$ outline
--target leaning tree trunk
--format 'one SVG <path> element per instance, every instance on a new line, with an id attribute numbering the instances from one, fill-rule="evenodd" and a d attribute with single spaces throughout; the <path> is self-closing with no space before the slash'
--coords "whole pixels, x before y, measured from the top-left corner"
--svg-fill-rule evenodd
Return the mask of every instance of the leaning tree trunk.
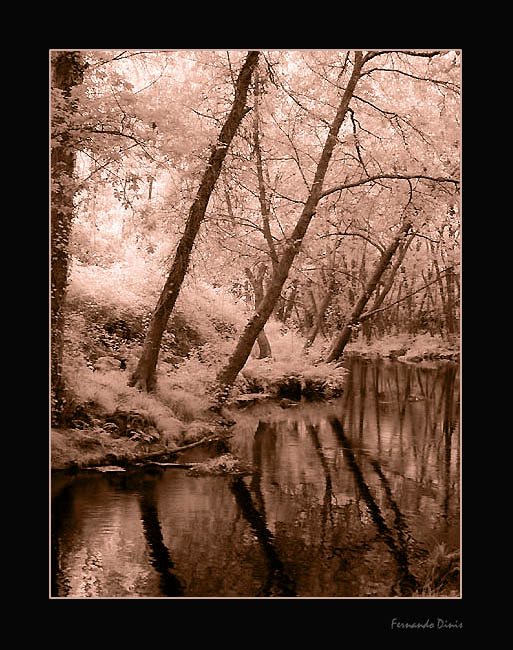
<path id="1" fill-rule="evenodd" d="M 376 295 L 374 302 L 370 310 L 372 312 L 378 312 L 385 299 L 392 287 L 397 273 L 405 257 L 409 247 L 415 236 L 415 234 L 411 234 L 405 243 L 399 246 L 399 251 L 396 259 L 390 270 L 388 276 L 384 282 L 383 286 L 379 295 Z M 369 337 L 371 333 L 371 327 L 369 327 Z"/>
<path id="2" fill-rule="evenodd" d="M 326 360 L 328 362 L 336 360 L 341 356 L 352 335 L 353 329 L 358 323 L 365 307 L 403 238 L 407 233 L 411 226 L 411 222 L 406 219 L 394 239 L 382 255 L 375 269 L 365 287 L 364 291 L 357 302 L 350 316 L 339 335 L 336 338 Z"/>
<path id="3" fill-rule="evenodd" d="M 82 83 L 84 66 L 81 53 L 73 51 L 53 52 L 51 61 L 52 83 L 52 90 L 61 91 L 53 98 L 52 123 L 53 139 L 51 153 L 51 241 L 50 245 L 51 281 L 51 421 L 54 426 L 63 425 L 63 415 L 66 404 L 66 392 L 62 369 L 64 317 L 64 307 L 67 287 L 69 262 L 68 249 L 72 223 L 74 188 L 75 152 L 64 119 L 69 120 L 77 110 L 76 105 L 70 98 L 72 88 Z M 59 110 L 55 107 L 59 101 Z"/>
<path id="4" fill-rule="evenodd" d="M 215 396 L 216 405 L 221 404 L 225 399 L 238 374 L 245 364 L 253 346 L 259 334 L 273 311 L 294 260 L 300 249 L 303 238 L 313 217 L 318 203 L 321 197 L 322 187 L 330 160 L 336 143 L 337 136 L 345 116 L 359 78 L 363 62 L 362 52 L 356 52 L 353 71 L 340 103 L 335 117 L 331 125 L 316 171 L 310 192 L 301 214 L 290 237 L 289 244 L 285 249 L 275 269 L 268 289 L 255 314 L 247 324 L 230 358 L 217 375 L 217 392 Z"/>
<path id="5" fill-rule="evenodd" d="M 163 334 L 179 294 L 188 267 L 193 245 L 206 211 L 209 200 L 218 178 L 229 147 L 243 117 L 250 109 L 246 108 L 247 94 L 253 71 L 257 63 L 259 55 L 259 51 L 252 51 L 248 54 L 237 79 L 234 99 L 231 110 L 213 148 L 195 199 L 190 209 L 184 233 L 178 245 L 170 272 L 156 306 L 144 340 L 142 353 L 137 366 L 129 381 L 129 384 L 150 392 L 154 387 L 157 362 Z"/>

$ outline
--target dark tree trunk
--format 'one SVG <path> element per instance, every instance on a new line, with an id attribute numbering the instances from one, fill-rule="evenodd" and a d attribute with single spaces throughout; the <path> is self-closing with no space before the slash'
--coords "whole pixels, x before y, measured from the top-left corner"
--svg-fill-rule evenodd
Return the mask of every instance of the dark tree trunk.
<path id="1" fill-rule="evenodd" d="M 446 293 L 447 297 L 446 304 L 446 319 L 447 331 L 449 335 L 456 333 L 457 329 L 457 323 L 455 315 L 455 285 L 453 268 L 449 267 L 446 273 Z"/>
<path id="2" fill-rule="evenodd" d="M 294 260 L 300 249 L 303 238 L 313 217 L 318 203 L 321 197 L 322 187 L 338 134 L 360 75 L 363 59 L 361 52 L 356 52 L 353 71 L 342 98 L 335 117 L 332 123 L 317 167 L 313 183 L 307 200 L 297 223 L 291 235 L 289 244 L 285 249 L 275 269 L 268 289 L 255 314 L 248 323 L 239 340 L 233 353 L 225 365 L 217 375 L 218 392 L 215 398 L 218 404 L 223 401 L 241 369 L 245 365 L 255 341 L 273 311 Z"/>
<path id="3" fill-rule="evenodd" d="M 250 51 L 247 56 L 237 80 L 233 105 L 217 141 L 213 147 L 195 199 L 190 209 L 184 233 L 178 245 L 172 266 L 154 312 L 145 337 L 142 353 L 137 366 L 129 381 L 130 385 L 149 391 L 154 388 L 156 368 L 163 334 L 179 294 L 188 267 L 193 245 L 206 211 L 209 200 L 218 178 L 229 147 L 240 123 L 247 111 L 246 104 L 248 90 L 252 74 L 258 61 L 259 51 Z"/>
<path id="4" fill-rule="evenodd" d="M 54 426 L 63 425 L 63 415 L 66 404 L 66 392 L 62 369 L 64 317 L 64 307 L 66 296 L 69 264 L 68 249 L 72 223 L 74 190 L 73 177 L 75 166 L 75 152 L 62 118 L 52 115 L 52 130 L 59 135 L 52 142 L 51 157 L 51 174 L 52 178 L 51 203 L 51 363 L 51 421 Z M 72 51 L 57 52 L 52 55 L 52 88 L 61 91 L 63 99 L 68 101 L 68 116 L 72 117 L 77 108 L 70 98 L 70 92 L 73 87 L 82 83 L 84 68 L 81 53 Z"/>
<path id="5" fill-rule="evenodd" d="M 398 270 L 402 263 L 405 257 L 409 247 L 415 235 L 410 235 L 405 243 L 400 245 L 396 260 L 392 266 L 383 283 L 383 285 L 379 295 L 376 295 L 374 302 L 370 310 L 371 312 L 378 311 L 392 287 Z M 369 335 L 371 331 L 369 327 Z M 370 319 L 368 323 L 371 323 Z"/>
<path id="6" fill-rule="evenodd" d="M 286 300 L 281 318 L 282 322 L 285 324 L 291 316 L 293 308 L 294 308 L 298 289 L 298 285 L 296 280 L 292 280 L 291 286 L 289 294 Z"/>
<path id="7" fill-rule="evenodd" d="M 253 289 L 255 309 L 257 309 L 264 296 L 263 280 L 267 269 L 264 263 L 259 266 L 257 276 L 254 275 L 249 268 L 244 269 Z M 272 352 L 270 344 L 264 329 L 258 334 L 257 342 L 259 349 L 259 353 L 258 357 L 259 359 L 271 357 Z"/>
<path id="8" fill-rule="evenodd" d="M 375 269 L 365 287 L 364 291 L 357 302 L 348 320 L 334 342 L 327 358 L 327 362 L 337 360 L 342 354 L 351 337 L 354 327 L 359 323 L 359 319 L 362 314 L 364 309 L 399 245 L 411 226 L 411 222 L 406 220 L 399 230 L 396 236 L 389 246 L 382 255 Z"/>
<path id="9" fill-rule="evenodd" d="M 314 342 L 317 335 L 322 329 L 325 313 L 329 306 L 334 294 L 334 284 L 333 282 L 328 285 L 327 291 L 320 303 L 318 307 L 314 322 L 307 335 L 307 339 L 304 346 L 304 351 L 308 350 Z"/>

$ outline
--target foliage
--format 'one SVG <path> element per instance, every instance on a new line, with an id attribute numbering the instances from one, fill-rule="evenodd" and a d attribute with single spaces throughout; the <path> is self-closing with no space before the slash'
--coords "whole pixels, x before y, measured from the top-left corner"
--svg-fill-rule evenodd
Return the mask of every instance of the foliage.
<path id="1" fill-rule="evenodd" d="M 460 570 L 460 554 L 459 550 L 450 550 L 444 542 L 436 544 L 424 562 L 424 568 L 422 580 L 422 585 L 413 596 L 420 597 L 456 597 L 460 595 L 460 586 L 459 582 Z"/>
<path id="2" fill-rule="evenodd" d="M 262 392 L 276 395 L 280 395 L 287 385 L 300 387 L 292 390 L 293 393 L 329 397 L 338 394 L 342 391 L 346 373 L 345 369 L 324 363 L 316 356 L 317 347 L 312 349 L 307 353 L 303 352 L 304 339 L 298 332 L 292 329 L 285 329 L 276 321 L 272 321 L 268 324 L 267 333 L 273 353 L 272 358 L 264 359 L 250 358 L 247 363 L 240 379 L 234 385 L 245 392 Z"/>
<path id="3" fill-rule="evenodd" d="M 439 359 L 459 359 L 459 342 L 456 337 L 451 341 L 444 340 L 440 335 L 420 334 L 413 336 L 406 334 L 401 334 L 373 339 L 369 344 L 364 337 L 361 333 L 347 348 L 348 352 L 361 355 L 379 356 L 386 357 L 391 356 L 401 361 L 414 362 L 422 360 Z"/>
<path id="4" fill-rule="evenodd" d="M 250 473 L 250 468 L 248 464 L 237 458 L 230 453 L 226 453 L 202 463 L 197 463 L 189 469 L 189 473 L 196 476 L 209 475 L 224 475 L 228 474 L 233 475 L 238 475 Z"/>
<path id="5" fill-rule="evenodd" d="M 95 372 L 87 368 L 82 368 L 69 375 L 68 381 L 78 403 L 88 404 L 90 408 L 104 414 L 112 414 L 118 409 L 137 412 L 144 416 L 154 424 L 158 431 L 167 435 L 178 435 L 182 427 L 182 423 L 173 411 L 154 395 L 143 393 L 126 385 L 126 372 L 121 371 L 105 373 Z"/>
<path id="6" fill-rule="evenodd" d="M 338 391 L 344 373 L 322 362 L 332 339 L 345 322 L 383 250 L 391 240 L 407 208 L 412 217 L 415 234 L 397 270 L 387 269 L 372 300 L 386 290 L 382 310 L 355 330 L 349 351 L 398 346 L 415 358 L 456 348 L 459 323 L 459 201 L 456 189 L 459 167 L 460 111 L 459 96 L 460 52 L 450 51 L 437 53 L 378 51 L 366 53 L 362 74 L 338 137 L 316 213 L 282 291 L 276 311 L 265 327 L 273 351 L 270 360 L 250 358 L 235 388 L 246 391 L 253 384 L 268 388 L 291 376 Z M 235 76 L 246 53 L 235 51 L 83 51 L 86 67 L 82 83 L 73 88 L 70 97 L 52 88 L 52 142 L 69 142 L 77 157 L 74 177 L 51 178 L 75 202 L 70 247 L 71 265 L 66 310 L 64 371 L 72 387 L 84 398 L 92 393 L 111 404 L 128 398 L 121 385 L 137 360 L 147 327 L 179 240 L 213 142 L 232 102 Z M 265 267 L 263 290 L 268 288 L 274 265 L 284 250 L 310 188 L 328 128 L 353 64 L 351 51 L 264 51 L 250 94 L 251 112 L 244 118 L 230 148 L 193 251 L 188 273 L 160 352 L 158 398 L 184 422 L 195 418 L 209 398 L 217 370 L 229 355 L 254 310 L 255 294 L 244 270 Z M 97 357 L 108 355 L 124 361 L 128 369 L 99 382 L 92 368 Z M 326 297 L 328 303 L 312 346 L 304 353 L 305 338 L 319 316 L 318 309 Z M 257 164 L 255 133 L 260 147 L 260 171 Z"/>

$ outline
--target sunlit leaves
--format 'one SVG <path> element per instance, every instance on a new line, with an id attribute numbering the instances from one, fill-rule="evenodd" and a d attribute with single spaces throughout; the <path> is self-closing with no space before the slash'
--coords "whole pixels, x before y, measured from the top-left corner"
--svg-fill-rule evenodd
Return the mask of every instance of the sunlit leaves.
<path id="1" fill-rule="evenodd" d="M 145 52 L 113 50 L 84 53 L 88 64 L 83 83 L 75 88 L 68 99 L 56 90 L 52 94 L 52 143 L 71 142 L 78 153 L 76 168 L 80 191 L 74 197 L 82 231 L 77 246 L 102 250 L 97 259 L 106 266 L 120 254 L 120 240 L 100 214 L 118 221 L 125 238 L 136 241 L 140 254 L 147 254 L 162 271 L 173 252 L 222 121 L 233 99 L 234 81 L 245 51 L 161 51 Z M 372 57 L 365 66 L 340 132 L 323 188 L 382 174 L 458 177 L 460 137 L 459 54 L 453 51 L 430 57 L 416 57 L 403 52 L 390 52 Z M 259 108 L 260 138 L 270 230 L 278 253 L 284 249 L 310 188 L 330 122 L 353 68 L 354 53 L 346 51 L 284 51 L 264 51 L 259 64 L 260 87 Z M 458 215 L 445 222 L 449 208 L 457 201 L 453 187 L 432 181 L 380 179 L 323 198 L 290 276 L 305 285 L 312 280 L 320 286 L 335 242 L 342 239 L 334 257 L 341 283 L 352 272 L 351 263 L 360 264 L 364 253 L 369 263 L 379 255 L 378 246 L 385 247 L 407 208 L 415 211 L 414 226 L 441 245 L 447 260 L 455 258 Z M 240 286 L 244 266 L 270 262 L 269 250 L 264 236 L 254 146 L 254 94 L 251 90 L 248 101 L 253 110 L 246 115 L 232 143 L 194 251 L 191 272 L 195 278 L 216 278 L 221 284 Z M 59 191 L 73 193 L 75 180 L 52 179 Z M 419 269 L 427 248 L 408 252 Z M 86 238 L 87 223 L 97 219 L 98 229 L 90 227 Z M 69 110 L 69 101 L 80 107 L 76 114 Z"/>

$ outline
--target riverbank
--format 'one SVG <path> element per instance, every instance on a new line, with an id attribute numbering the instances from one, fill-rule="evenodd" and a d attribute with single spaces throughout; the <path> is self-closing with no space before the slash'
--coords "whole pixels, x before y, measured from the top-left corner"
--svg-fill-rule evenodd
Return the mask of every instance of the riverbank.
<path id="1" fill-rule="evenodd" d="M 176 387 L 172 390 L 163 382 L 155 394 L 146 394 L 127 386 L 127 371 L 113 370 L 105 372 L 88 373 L 89 389 L 83 384 L 81 393 L 89 398 L 70 407 L 69 427 L 51 430 L 51 470 L 74 470 L 105 466 L 126 467 L 138 463 L 159 460 L 173 460 L 182 452 L 199 445 L 225 441 L 230 434 L 230 428 L 236 423 L 237 413 L 248 406 L 260 402 L 272 402 L 284 409 L 293 406 L 304 400 L 310 401 L 331 399 L 342 394 L 347 370 L 342 367 L 321 368 L 313 367 L 301 370 L 291 364 L 286 368 L 269 360 L 254 361 L 242 374 L 225 407 L 215 412 L 209 409 L 209 401 L 205 392 L 203 398 Z"/>
<path id="2" fill-rule="evenodd" d="M 207 382 L 193 391 L 190 383 L 180 387 L 163 377 L 159 388 L 155 394 L 146 394 L 127 386 L 127 370 L 113 369 L 102 371 L 82 370 L 77 378 L 76 385 L 80 384 L 80 398 L 71 404 L 67 427 L 60 429 L 52 429 L 50 442 L 51 470 L 74 470 L 98 466 L 127 466 L 152 460 L 174 460 L 183 451 L 193 446 L 226 439 L 241 409 L 256 402 L 269 401 L 287 409 L 302 400 L 325 400 L 342 395 L 347 371 L 342 364 L 302 364 L 266 359 L 253 359 L 248 362 L 226 407 L 220 415 L 208 410 Z M 386 358 L 405 363 L 425 364 L 459 360 L 459 348 L 456 342 L 445 342 L 438 338 L 423 335 L 415 338 L 399 336 L 369 343 L 357 340 L 347 347 L 344 359 L 356 356 L 362 358 Z"/>
<path id="3" fill-rule="evenodd" d="M 423 366 L 388 360 L 354 359 L 347 364 L 351 368 L 343 395 L 336 399 L 282 405 L 275 399 L 263 399 L 253 406 L 233 411 L 236 424 L 225 428 L 223 437 L 199 445 L 162 462 L 148 455 L 144 464 L 137 458 L 72 473 L 56 472 L 51 476 L 55 537 L 66 541 L 56 547 L 62 596 L 77 596 L 77 590 L 94 583 L 96 596 L 163 596 L 150 563 L 155 542 L 152 531 L 159 531 L 157 548 L 167 547 L 176 575 L 187 588 L 182 595 L 251 596 L 268 594 L 261 589 L 276 572 L 266 557 L 279 558 L 294 579 L 295 596 L 409 597 L 414 598 L 459 596 L 459 458 L 458 381 L 454 361 L 437 362 L 437 369 L 423 370 Z M 95 583 L 81 555 L 84 548 L 99 559 Z M 59 487 L 68 488 L 59 499 Z M 280 590 L 281 580 L 272 588 Z"/>
<path id="4" fill-rule="evenodd" d="M 387 358 L 408 363 L 416 363 L 430 361 L 449 360 L 457 362 L 460 360 L 460 343 L 459 338 L 455 337 L 449 340 L 445 340 L 438 336 L 433 336 L 429 334 L 423 334 L 412 336 L 405 334 L 400 334 L 369 342 L 365 341 L 361 336 L 355 341 L 348 344 L 344 353 L 345 357 L 356 356 L 363 358 Z"/>
<path id="5" fill-rule="evenodd" d="M 164 435 L 155 435 L 150 441 L 134 434 L 129 437 L 113 438 L 110 432 L 99 425 L 82 430 L 74 428 L 59 429 L 51 428 L 51 471 L 76 471 L 81 469 L 110 467 L 125 468 L 142 463 L 173 460 L 181 453 L 198 445 L 211 444 L 225 440 L 229 435 L 229 423 L 210 423 L 198 421 L 191 424 L 181 435 L 177 435 L 175 440 L 170 440 Z M 189 441 L 180 444 L 184 440 Z"/>

